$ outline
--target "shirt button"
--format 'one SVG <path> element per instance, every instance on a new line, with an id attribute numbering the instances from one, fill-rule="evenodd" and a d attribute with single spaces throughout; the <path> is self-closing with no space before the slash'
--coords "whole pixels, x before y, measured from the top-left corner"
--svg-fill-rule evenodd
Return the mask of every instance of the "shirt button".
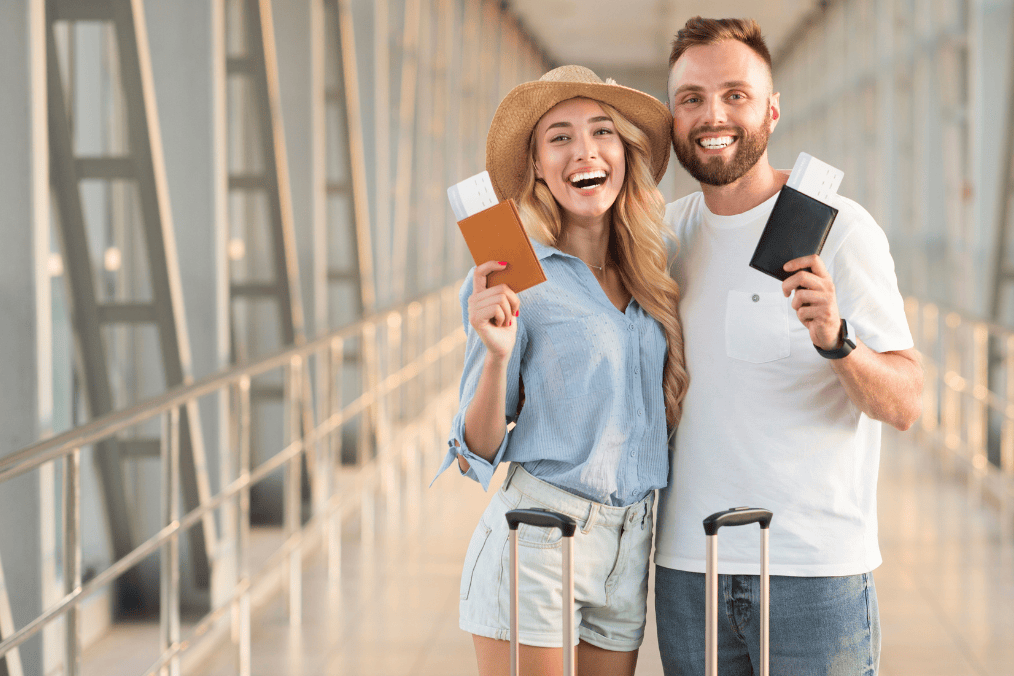
<path id="1" fill-rule="evenodd" d="M 639 374 L 639 368 L 634 368 L 633 372 L 635 375 Z"/>
<path id="2" fill-rule="evenodd" d="M 636 415 L 640 417 L 642 414 L 642 410 L 640 409 L 639 408 Z"/>
<path id="3" fill-rule="evenodd" d="M 634 324 L 629 324 L 628 329 L 628 330 L 633 331 L 635 327 Z"/>
<path id="4" fill-rule="evenodd" d="M 758 294 L 753 294 L 752 297 L 752 301 L 755 302 L 759 302 L 760 298 Z"/>
<path id="5" fill-rule="evenodd" d="M 637 452 L 632 450 L 630 453 L 630 457 L 635 457 L 636 453 Z"/>

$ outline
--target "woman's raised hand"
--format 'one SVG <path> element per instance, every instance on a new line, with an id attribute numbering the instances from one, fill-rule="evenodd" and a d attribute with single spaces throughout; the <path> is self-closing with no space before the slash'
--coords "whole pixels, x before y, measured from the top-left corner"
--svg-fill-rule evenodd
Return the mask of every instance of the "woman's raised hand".
<path id="1" fill-rule="evenodd" d="M 473 291 L 469 299 L 469 322 L 485 345 L 491 356 L 508 359 L 515 343 L 520 305 L 519 297 L 505 283 L 487 289 L 487 276 L 493 272 L 506 269 L 507 264 L 503 262 L 490 261 L 480 265 L 475 269 Z"/>

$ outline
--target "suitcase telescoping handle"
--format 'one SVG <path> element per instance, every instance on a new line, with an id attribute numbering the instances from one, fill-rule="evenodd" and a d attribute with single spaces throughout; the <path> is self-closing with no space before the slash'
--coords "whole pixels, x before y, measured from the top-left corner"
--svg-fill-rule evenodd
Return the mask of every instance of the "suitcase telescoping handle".
<path id="1" fill-rule="evenodd" d="M 769 676 L 769 613 L 770 593 L 768 561 L 769 529 L 773 512 L 760 508 L 739 507 L 713 514 L 704 519 L 703 524 L 706 535 L 706 635 L 705 676 L 718 676 L 717 657 L 717 642 L 718 576 L 717 570 L 718 552 L 717 533 L 722 526 L 738 526 L 756 523 L 760 524 L 760 582 L 761 586 L 760 641 L 760 676 Z"/>
<path id="2" fill-rule="evenodd" d="M 571 517 L 547 510 L 539 509 L 515 509 L 507 512 L 505 516 L 510 529 L 511 595 L 510 622 L 510 638 L 511 642 L 510 661 L 510 672 L 512 676 L 519 675 L 518 606 L 518 550 L 517 529 L 522 524 L 546 528 L 559 528 L 563 535 L 563 606 L 562 610 L 563 624 L 563 658 L 564 676 L 575 676 L 575 667 L 573 642 L 573 613 L 574 597 L 572 540 L 576 529 L 576 523 Z"/>

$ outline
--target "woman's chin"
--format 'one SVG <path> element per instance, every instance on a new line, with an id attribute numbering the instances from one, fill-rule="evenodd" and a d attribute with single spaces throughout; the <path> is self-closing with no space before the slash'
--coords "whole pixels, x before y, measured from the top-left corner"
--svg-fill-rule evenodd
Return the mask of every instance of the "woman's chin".
<path id="1" fill-rule="evenodd" d="M 565 219 L 572 220 L 592 220 L 605 218 L 611 210 L 615 202 L 617 195 L 598 194 L 589 196 L 574 196 L 568 195 L 566 200 L 557 200 Z"/>

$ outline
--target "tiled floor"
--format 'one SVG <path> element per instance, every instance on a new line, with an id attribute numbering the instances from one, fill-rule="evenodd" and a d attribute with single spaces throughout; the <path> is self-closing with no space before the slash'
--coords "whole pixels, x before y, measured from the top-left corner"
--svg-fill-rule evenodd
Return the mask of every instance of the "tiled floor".
<path id="1" fill-rule="evenodd" d="M 339 597 L 329 597 L 320 556 L 307 561 L 304 588 L 304 618 L 301 631 L 290 631 L 285 601 L 280 595 L 259 610 L 253 628 L 253 674 L 262 675 L 316 676 L 345 674 L 366 676 L 439 675 L 473 675 L 476 670 L 470 638 L 457 628 L 457 595 L 461 561 L 472 529 L 488 498 L 475 484 L 447 474 L 433 487 L 403 500 L 400 522 L 386 519 L 382 503 L 377 506 L 377 534 L 373 543 L 361 544 L 357 518 L 347 522 L 344 534 L 342 582 Z M 966 487 L 942 471 L 939 460 L 911 444 L 915 436 L 885 432 L 880 491 L 881 543 L 886 563 L 875 572 L 883 626 L 882 676 L 1014 676 L 1014 550 L 1010 530 L 1003 534 L 995 508 L 978 504 Z M 226 642 L 188 673 L 215 676 L 235 674 L 233 645 Z M 652 624 L 638 664 L 638 676 L 661 675 Z"/>

